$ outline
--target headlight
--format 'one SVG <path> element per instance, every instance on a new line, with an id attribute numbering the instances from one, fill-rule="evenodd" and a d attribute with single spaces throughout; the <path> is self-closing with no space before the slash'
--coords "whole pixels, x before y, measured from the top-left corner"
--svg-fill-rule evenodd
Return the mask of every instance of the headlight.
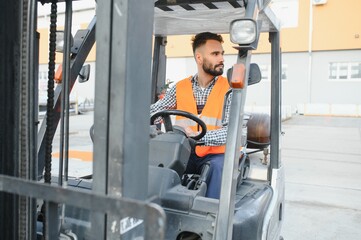
<path id="1" fill-rule="evenodd" d="M 64 31 L 57 31 L 56 34 L 56 51 L 62 53 L 63 53 L 64 47 L 64 35 L 65 37 Z M 74 46 L 73 45 L 73 41 L 74 42 L 72 35 L 70 38 L 71 43 L 70 41 L 70 47 Z"/>
<path id="2" fill-rule="evenodd" d="M 241 45 L 250 45 L 256 41 L 258 33 L 256 20 L 255 21 L 251 19 L 238 19 L 240 20 L 235 20 L 231 22 L 230 31 L 230 38 L 233 43 Z"/>

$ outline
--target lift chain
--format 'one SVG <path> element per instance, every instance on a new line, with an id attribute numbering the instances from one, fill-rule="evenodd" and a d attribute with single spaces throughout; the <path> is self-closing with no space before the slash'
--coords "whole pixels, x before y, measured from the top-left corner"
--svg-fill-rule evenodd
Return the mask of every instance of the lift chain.
<path id="1" fill-rule="evenodd" d="M 51 175 L 52 153 L 52 141 L 53 137 L 54 119 L 55 119 L 54 112 L 54 87 L 55 65 L 56 36 L 57 10 L 57 0 L 53 0 L 51 4 L 50 24 L 49 43 L 49 54 L 48 71 L 47 108 L 46 128 L 45 137 L 45 159 L 44 182 L 51 184 Z M 44 202 L 41 208 L 41 212 L 38 218 L 43 219 L 43 235 L 46 239 L 48 228 L 47 230 L 46 217 L 46 203 Z"/>
<path id="2" fill-rule="evenodd" d="M 26 179 L 28 178 L 29 150 L 29 143 L 28 139 L 29 135 L 28 126 L 28 111 L 29 107 L 28 94 L 29 94 L 28 90 L 29 86 L 28 71 L 28 31 L 29 33 L 28 24 L 29 19 L 28 16 L 28 10 L 29 2 L 26 0 L 24 0 L 22 4 L 23 12 L 22 19 L 21 52 L 21 91 L 20 100 L 21 104 L 20 125 L 20 150 L 19 177 Z M 27 227 L 27 223 L 29 219 L 27 200 L 27 198 L 22 195 L 19 199 L 19 216 L 18 235 L 19 239 L 26 239 L 28 230 Z"/>
<path id="3" fill-rule="evenodd" d="M 51 6 L 50 23 L 49 46 L 49 54 L 48 73 L 47 108 L 47 117 L 46 122 L 47 126 L 45 135 L 46 139 L 45 154 L 45 168 L 44 179 L 45 183 L 51 183 L 51 167 L 52 155 L 51 157 L 52 151 L 52 140 L 53 136 L 52 136 L 54 124 L 54 90 L 55 60 L 56 38 L 57 7 L 56 0 L 53 0 Z"/>

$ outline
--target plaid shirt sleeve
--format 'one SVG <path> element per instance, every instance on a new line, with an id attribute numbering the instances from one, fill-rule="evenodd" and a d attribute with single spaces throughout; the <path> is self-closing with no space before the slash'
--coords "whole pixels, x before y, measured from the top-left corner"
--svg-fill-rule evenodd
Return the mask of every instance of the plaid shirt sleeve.
<path id="1" fill-rule="evenodd" d="M 151 116 L 157 112 L 170 109 L 174 109 L 176 106 L 176 87 L 175 85 L 169 89 L 166 93 L 163 99 L 160 99 L 155 103 L 150 106 L 150 116 Z M 159 123 L 161 122 L 161 118 L 158 118 L 155 122 L 155 123 Z"/>
<path id="2" fill-rule="evenodd" d="M 224 119 L 223 118 L 222 126 L 220 129 L 207 131 L 206 135 L 200 140 L 205 142 L 205 146 L 217 146 L 224 145 L 226 142 L 228 127 L 229 115 L 231 102 L 232 96 L 232 91 L 228 96 L 227 100 Z"/>

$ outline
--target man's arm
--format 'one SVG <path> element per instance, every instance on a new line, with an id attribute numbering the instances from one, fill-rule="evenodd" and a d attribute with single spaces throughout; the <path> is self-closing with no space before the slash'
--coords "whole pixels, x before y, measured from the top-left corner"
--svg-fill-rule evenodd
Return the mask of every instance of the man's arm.
<path id="1" fill-rule="evenodd" d="M 150 106 L 150 115 L 152 115 L 157 112 L 169 109 L 174 109 L 176 106 L 176 87 L 175 85 L 169 89 L 165 94 L 164 98 L 160 99 L 155 103 Z"/>

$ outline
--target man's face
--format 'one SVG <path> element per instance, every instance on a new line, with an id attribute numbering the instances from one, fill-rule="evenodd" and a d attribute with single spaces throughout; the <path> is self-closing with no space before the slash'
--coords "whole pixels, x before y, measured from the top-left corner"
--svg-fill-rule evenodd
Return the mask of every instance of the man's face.
<path id="1" fill-rule="evenodd" d="M 224 57 L 223 59 L 224 51 L 221 43 L 215 40 L 208 40 L 205 45 L 201 46 L 200 52 L 202 56 L 202 67 L 204 71 L 205 72 L 213 76 L 218 76 L 223 74 L 224 64 Z"/>

